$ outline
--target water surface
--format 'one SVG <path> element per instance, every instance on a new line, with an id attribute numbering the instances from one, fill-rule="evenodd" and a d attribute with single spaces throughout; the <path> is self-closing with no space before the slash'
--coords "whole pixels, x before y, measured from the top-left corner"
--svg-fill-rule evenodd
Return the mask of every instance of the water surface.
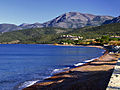
<path id="1" fill-rule="evenodd" d="M 29 84 L 34 83 L 31 81 L 35 81 L 42 80 L 47 77 L 51 75 L 52 72 L 56 69 L 64 68 L 67 67 L 72 66 L 76 63 L 83 62 L 83 61 L 98 57 L 101 55 L 102 55 L 103 50 L 102 49 L 87 47 L 68 46 L 61 46 L 43 45 L 34 45 L 28 44 L 30 45 L 24 44 L 0 44 L 0 90 L 18 90 L 18 86 L 20 90 L 22 88 L 20 87 L 26 86 Z"/>

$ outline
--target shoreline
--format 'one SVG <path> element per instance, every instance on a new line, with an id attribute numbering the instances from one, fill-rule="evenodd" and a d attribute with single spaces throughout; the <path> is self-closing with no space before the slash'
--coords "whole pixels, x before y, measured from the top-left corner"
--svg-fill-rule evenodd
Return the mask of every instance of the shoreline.
<path id="1" fill-rule="evenodd" d="M 82 47 L 93 47 L 98 48 L 106 50 L 105 51 L 102 56 L 97 57 L 89 60 L 85 60 L 83 64 L 81 65 L 75 66 L 75 64 L 73 64 L 74 66 L 74 68 L 72 68 L 66 71 L 64 71 L 57 73 L 53 74 L 53 75 L 53 76 L 50 77 L 45 79 L 46 80 L 50 78 L 55 76 L 54 75 L 55 75 L 58 75 L 62 73 L 71 71 L 73 69 L 82 67 L 82 66 L 90 64 L 90 63 L 95 61 L 98 60 L 98 59 L 103 57 L 109 53 L 108 50 L 101 46 L 79 46 Z M 65 45 L 60 45 L 63 46 Z M 72 45 L 75 46 L 77 45 Z M 58 44 L 57 46 L 59 46 Z M 67 46 L 69 46 L 68 44 Z M 87 61 L 89 62 L 86 62 Z M 81 61 L 81 63 L 82 63 L 82 62 Z"/>
<path id="2" fill-rule="evenodd" d="M 51 75 L 45 78 L 44 80 L 41 81 L 41 80 L 36 82 L 36 80 L 35 81 L 34 80 L 33 81 L 32 80 L 30 82 L 34 83 L 32 85 L 31 84 L 30 85 L 29 84 L 25 87 L 23 86 L 25 88 L 29 87 L 29 86 L 31 86 L 37 83 L 43 82 L 54 76 L 54 75 L 60 74 L 69 71 L 74 68 L 81 67 L 81 66 L 87 65 L 88 63 L 92 62 L 94 60 L 98 59 L 99 57 L 101 57 L 101 55 L 97 57 L 88 60 L 86 60 L 80 63 L 73 64 L 72 66 L 69 66 L 69 67 L 64 67 L 65 68 L 57 69 L 57 71 L 54 72 L 54 69 L 53 72 L 51 72 Z M 89 46 L 83 46 L 81 45 L 81 46 L 78 46 L 78 45 L 73 45 L 69 47 L 74 47 L 75 46 L 75 47 L 93 47 L 93 48 L 100 48 L 100 49 L 104 49 L 105 50 L 102 46 L 91 46 L 90 44 Z M 50 45 L 52 45 L 52 46 L 69 46 L 69 45 L 53 45 L 53 44 L 50 44 Z M 102 56 L 105 53 L 105 51 L 100 52 L 102 53 Z M 46 44 L 46 45 L 49 45 L 49 44 Z M 26 83 L 27 81 L 23 83 Z M 104 52 L 104 53 L 102 53 L 102 52 Z M 39 44 L 38 44 L 39 45 Z M 28 81 L 29 82 L 29 81 Z M 22 86 L 22 85 L 21 86 Z M 21 87 L 20 88 L 21 88 Z"/>
<path id="3" fill-rule="evenodd" d="M 47 78 L 45 80 L 43 80 L 43 82 L 37 83 L 33 85 L 25 88 L 23 90 L 38 90 L 34 88 L 39 87 L 39 90 L 40 88 L 47 87 L 50 85 L 50 86 L 56 83 L 61 83 L 64 82 L 64 80 L 59 81 L 62 78 L 64 77 L 64 78 L 68 76 L 60 76 L 65 74 L 69 74 L 74 71 L 75 69 L 78 69 L 85 66 L 87 66 L 92 63 L 92 62 L 99 61 L 100 59 L 104 59 L 104 57 L 105 57 L 110 53 L 108 53 L 108 50 L 105 49 L 104 47 L 101 46 L 84 46 L 84 47 L 96 47 L 97 48 L 103 49 L 106 50 L 104 54 L 97 59 L 95 59 L 92 61 L 86 63 L 80 66 L 77 66 L 78 67 L 72 68 L 73 69 L 67 70 L 68 71 L 60 72 L 60 73 L 57 73 L 50 77 L 49 78 Z M 76 46 L 75 44 L 74 46 Z M 59 46 L 59 45 L 58 45 Z M 62 46 L 62 45 L 61 46 Z M 66 46 L 66 45 L 65 45 Z M 68 45 L 67 46 L 68 46 Z M 69 75 L 68 75 L 69 76 Z M 71 77 L 71 76 L 70 76 Z M 54 81 L 55 80 L 55 81 Z"/>

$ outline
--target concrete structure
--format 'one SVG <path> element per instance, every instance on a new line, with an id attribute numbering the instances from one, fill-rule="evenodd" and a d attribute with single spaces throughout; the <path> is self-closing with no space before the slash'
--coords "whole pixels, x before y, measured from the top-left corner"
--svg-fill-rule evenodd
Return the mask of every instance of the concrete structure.
<path id="1" fill-rule="evenodd" d="M 114 69 L 114 71 L 109 82 L 108 86 L 106 90 L 120 90 L 120 59 L 119 59 Z"/>

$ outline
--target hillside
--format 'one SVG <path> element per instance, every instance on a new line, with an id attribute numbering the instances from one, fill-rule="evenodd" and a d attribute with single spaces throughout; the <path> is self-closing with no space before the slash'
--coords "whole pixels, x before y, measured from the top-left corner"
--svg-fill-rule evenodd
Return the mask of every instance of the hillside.
<path id="1" fill-rule="evenodd" d="M 61 35 L 66 34 L 73 35 L 78 36 L 76 35 L 84 37 L 84 39 L 88 39 L 91 38 L 89 39 L 95 38 L 93 39 L 100 37 L 104 35 L 109 35 L 111 36 L 116 35 L 120 36 L 120 23 L 116 23 L 114 24 L 110 24 L 99 26 L 94 27 L 92 26 L 86 27 L 79 29 L 72 29 L 56 28 L 42 28 L 30 29 L 15 31 L 11 32 L 7 32 L 3 34 L 0 35 L 0 43 L 14 43 L 14 41 L 17 41 L 17 43 L 31 44 L 40 43 L 52 43 L 59 42 Z"/>
<path id="2" fill-rule="evenodd" d="M 102 24 L 107 24 L 116 23 L 120 23 L 120 16 L 115 18 L 114 18 L 111 20 L 107 20 Z"/>
<path id="3" fill-rule="evenodd" d="M 51 43 L 55 42 L 53 40 L 61 33 L 66 32 L 66 30 L 67 29 L 59 28 L 36 28 L 34 29 L 19 30 L 18 31 L 8 32 L 5 33 L 0 35 L 0 43 L 8 43 L 6 42 L 12 43 L 13 41 L 13 43 L 17 41 L 19 43 L 23 43 L 25 44 L 30 43 L 28 44 L 32 43 L 30 44 L 39 43 Z M 68 30 L 67 31 L 68 31 L 72 30 L 70 29 Z"/>
<path id="4" fill-rule="evenodd" d="M 116 35 L 120 36 L 120 23 L 112 23 L 114 24 L 109 24 L 100 26 L 92 27 L 85 27 L 80 29 L 76 29 L 73 31 L 68 32 L 65 34 L 79 35 L 83 36 L 85 38 L 92 38 L 101 37 L 103 35 L 107 35 L 111 36 Z"/>
<path id="5" fill-rule="evenodd" d="M 0 33 L 3 32 L 1 33 L 8 32 L 18 30 L 22 29 L 23 28 L 16 26 L 18 25 L 10 24 L 0 24 Z"/>

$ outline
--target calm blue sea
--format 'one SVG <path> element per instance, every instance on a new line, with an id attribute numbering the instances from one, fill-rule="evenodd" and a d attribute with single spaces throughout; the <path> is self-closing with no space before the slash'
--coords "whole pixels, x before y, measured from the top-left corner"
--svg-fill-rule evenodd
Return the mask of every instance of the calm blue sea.
<path id="1" fill-rule="evenodd" d="M 104 53 L 102 53 L 104 50 L 96 48 L 85 47 L 71 46 L 58 46 L 48 45 L 44 45 L 18 44 L 0 44 L 0 90 L 20 90 L 25 87 L 31 85 L 36 82 L 44 79 L 49 76 L 53 73 L 57 71 L 64 69 L 62 68 L 67 68 L 74 65 L 75 64 L 82 62 L 86 60 L 90 60 L 90 59 L 98 57 Z"/>

